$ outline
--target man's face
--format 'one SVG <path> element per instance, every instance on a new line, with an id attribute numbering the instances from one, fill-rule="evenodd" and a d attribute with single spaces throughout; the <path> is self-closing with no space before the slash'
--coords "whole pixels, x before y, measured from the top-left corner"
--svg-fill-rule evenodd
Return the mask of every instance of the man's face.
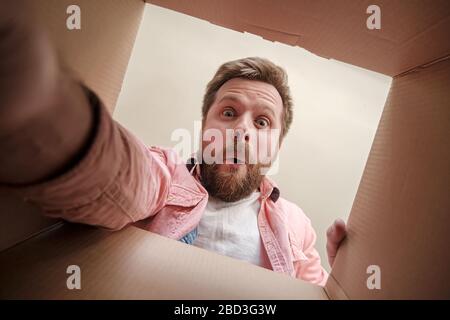
<path id="1" fill-rule="evenodd" d="M 202 182 L 210 195 L 229 202 L 237 201 L 251 194 L 260 184 L 264 173 L 276 156 L 278 149 L 279 135 L 282 125 L 282 114 L 283 106 L 281 97 L 275 87 L 264 82 L 236 78 L 228 81 L 217 92 L 215 101 L 209 110 L 203 125 L 203 137 L 202 141 L 203 161 L 201 172 Z M 210 151 L 215 161 L 205 161 L 205 151 Z M 211 131 L 215 137 L 211 139 Z"/>

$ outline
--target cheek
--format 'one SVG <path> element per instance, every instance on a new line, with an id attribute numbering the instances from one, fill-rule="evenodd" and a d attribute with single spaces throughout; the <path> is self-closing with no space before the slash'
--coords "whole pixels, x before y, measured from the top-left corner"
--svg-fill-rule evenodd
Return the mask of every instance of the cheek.
<path id="1" fill-rule="evenodd" d="M 225 145 L 225 138 L 226 140 L 225 132 L 225 128 L 218 126 L 211 122 L 206 123 L 202 131 L 202 142 L 201 140 L 202 149 L 205 150 L 205 148 L 209 146 L 209 150 L 221 150 Z"/>
<path id="2" fill-rule="evenodd" d="M 264 132 L 260 131 L 258 134 L 258 143 L 257 145 L 258 159 L 260 163 L 267 164 L 271 163 L 276 157 L 280 146 L 279 143 L 279 135 L 278 131 L 269 130 Z"/>

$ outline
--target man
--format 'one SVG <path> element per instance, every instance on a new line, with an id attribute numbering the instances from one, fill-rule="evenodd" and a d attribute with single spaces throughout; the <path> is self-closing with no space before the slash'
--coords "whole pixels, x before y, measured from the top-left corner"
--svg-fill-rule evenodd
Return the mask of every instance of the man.
<path id="1" fill-rule="evenodd" d="M 0 57 L 0 183 L 20 192 L 26 200 L 39 206 L 47 216 L 118 230 L 130 224 L 165 236 L 253 263 L 257 265 L 320 285 L 324 285 L 328 275 L 321 265 L 319 256 L 314 247 L 316 236 L 309 219 L 296 205 L 282 198 L 279 188 L 264 175 L 276 155 L 278 148 L 292 123 L 292 102 L 285 72 L 269 61 L 261 58 L 249 58 L 228 62 L 221 66 L 207 87 L 202 107 L 203 127 L 202 152 L 186 166 L 172 149 L 148 147 L 112 119 L 95 94 L 61 69 L 44 31 L 30 23 L 25 10 L 17 10 L 16 4 L 2 3 L 0 7 Z M 345 235 L 345 224 L 338 220 L 328 231 L 327 250 L 331 266 L 339 245 Z M 269 161 L 249 161 L 258 151 L 260 140 L 277 147 L 269 155 Z M 231 144 L 220 144 L 218 139 L 204 139 L 208 132 L 214 131 L 224 138 L 232 130 Z M 281 132 L 276 141 L 270 139 L 272 132 Z M 212 150 L 210 157 L 205 156 L 204 150 Z M 250 139 L 255 132 L 258 140 Z M 244 157 L 238 156 L 243 147 Z"/>

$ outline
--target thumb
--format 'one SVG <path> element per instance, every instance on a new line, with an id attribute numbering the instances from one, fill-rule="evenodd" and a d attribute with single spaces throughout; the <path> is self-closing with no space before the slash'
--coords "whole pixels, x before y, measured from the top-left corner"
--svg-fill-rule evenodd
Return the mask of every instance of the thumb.
<path id="1" fill-rule="evenodd" d="M 341 219 L 336 219 L 333 224 L 328 230 L 327 233 L 327 237 L 330 242 L 337 244 L 341 242 L 345 237 L 347 232 L 346 230 L 346 226 L 345 222 Z"/>

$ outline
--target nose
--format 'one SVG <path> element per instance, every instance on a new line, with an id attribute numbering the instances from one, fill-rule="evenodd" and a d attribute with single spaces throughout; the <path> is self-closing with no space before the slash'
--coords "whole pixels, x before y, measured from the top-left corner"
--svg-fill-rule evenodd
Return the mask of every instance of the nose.
<path id="1" fill-rule="evenodd" d="M 235 129 L 235 133 L 234 137 L 236 141 L 240 142 L 242 141 L 249 142 L 250 136 L 248 131 L 246 131 L 239 129 Z"/>
<path id="2" fill-rule="evenodd" d="M 239 142 L 249 142 L 250 138 L 250 133 L 252 122 L 252 121 L 249 117 L 242 115 L 236 124 L 234 128 L 234 138 Z"/>

